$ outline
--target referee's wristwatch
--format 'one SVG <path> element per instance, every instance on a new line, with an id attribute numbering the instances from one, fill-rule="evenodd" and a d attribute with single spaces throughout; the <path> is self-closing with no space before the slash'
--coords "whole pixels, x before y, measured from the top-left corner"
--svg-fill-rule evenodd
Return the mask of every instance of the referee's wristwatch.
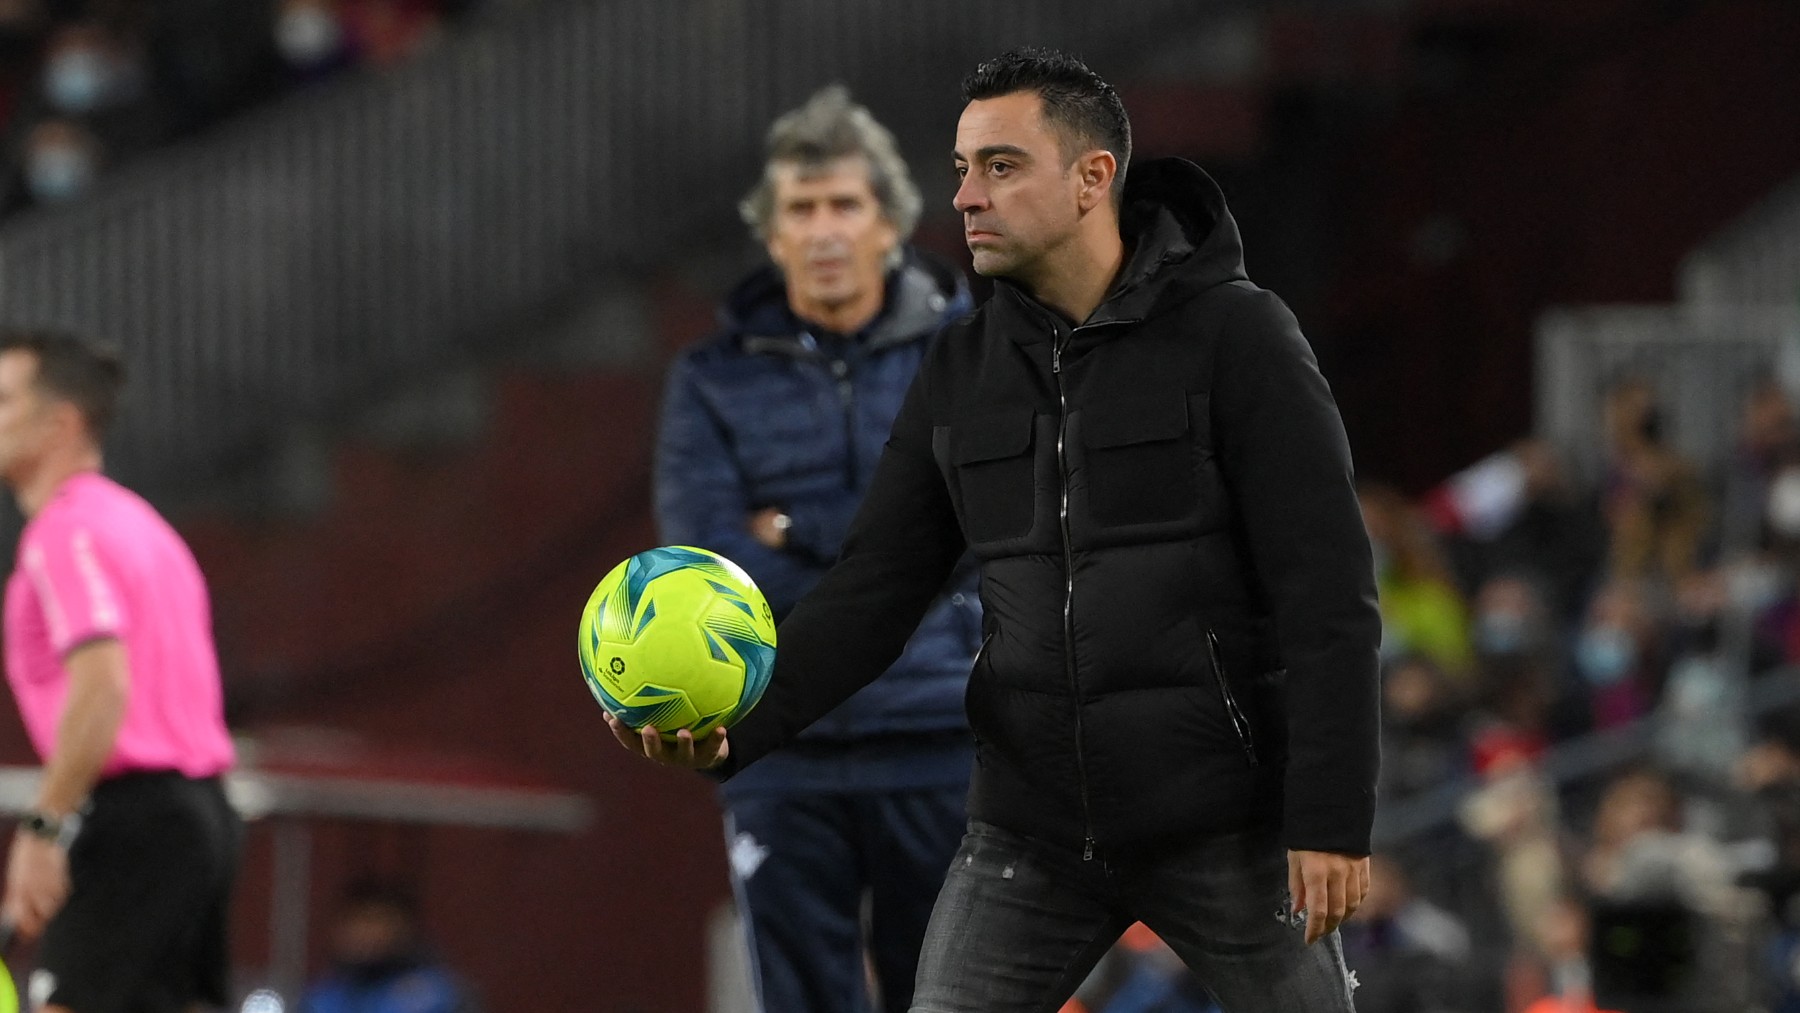
<path id="1" fill-rule="evenodd" d="M 24 833 L 66 848 L 74 839 L 79 832 L 81 820 L 77 813 L 59 816 L 40 810 L 30 810 L 21 815 L 18 828 Z"/>

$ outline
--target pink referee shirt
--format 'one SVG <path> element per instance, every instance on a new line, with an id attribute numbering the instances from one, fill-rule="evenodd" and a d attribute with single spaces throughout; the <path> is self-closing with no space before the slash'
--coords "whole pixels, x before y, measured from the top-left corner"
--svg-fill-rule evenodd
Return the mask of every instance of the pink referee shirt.
<path id="1" fill-rule="evenodd" d="M 63 660 L 75 647 L 104 638 L 117 638 L 125 648 L 130 678 L 129 701 L 113 752 L 102 772 L 103 778 L 138 770 L 173 770 L 195 778 L 219 774 L 232 766 L 236 754 L 223 720 L 222 691 L 213 640 L 209 597 L 202 574 L 185 542 L 145 500 L 102 475 L 86 472 L 69 478 L 23 530 L 14 571 L 7 581 L 4 614 L 6 673 L 33 744 L 43 759 L 52 755 L 69 680 Z"/>

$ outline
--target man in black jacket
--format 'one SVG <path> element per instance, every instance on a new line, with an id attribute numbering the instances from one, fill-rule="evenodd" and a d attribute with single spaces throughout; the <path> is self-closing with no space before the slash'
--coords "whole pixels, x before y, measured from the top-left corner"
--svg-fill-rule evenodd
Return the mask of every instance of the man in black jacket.
<path id="1" fill-rule="evenodd" d="M 654 730 L 612 729 L 624 745 L 661 761 L 730 775 L 794 734 L 889 665 L 966 546 L 981 561 L 985 638 L 966 700 L 978 747 L 967 834 L 938 900 L 922 956 L 913 1013 L 1055 1010 L 1124 926 L 1141 919 L 1182 956 L 1230 1013 L 1351 1010 L 1350 987 L 1335 929 L 1365 896 L 1377 765 L 1377 615 L 1371 557 L 1355 497 L 1348 448 L 1333 400 L 1294 318 L 1277 298 L 1245 280 L 1239 236 L 1216 185 L 1190 162 L 1160 159 L 1130 169 L 1129 125 L 1114 90 L 1079 62 L 1057 53 L 1024 50 L 987 62 L 967 80 L 954 160 L 962 180 L 956 199 L 977 271 L 997 280 L 994 298 L 945 332 L 912 386 L 839 562 L 782 625 L 777 668 L 761 706 L 732 731 L 665 747 Z"/>

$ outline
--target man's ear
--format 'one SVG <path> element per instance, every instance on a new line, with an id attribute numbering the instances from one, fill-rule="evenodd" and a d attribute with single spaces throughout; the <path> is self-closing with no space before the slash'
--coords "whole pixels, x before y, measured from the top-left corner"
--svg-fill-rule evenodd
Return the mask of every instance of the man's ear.
<path id="1" fill-rule="evenodd" d="M 1079 208 L 1085 213 L 1110 200 L 1111 189 L 1117 174 L 1117 161 L 1113 154 L 1102 149 L 1096 149 L 1079 156 L 1074 167 L 1081 184 L 1078 194 Z"/>
<path id="2" fill-rule="evenodd" d="M 886 231 L 888 238 L 886 245 L 887 254 L 890 259 L 903 244 L 899 230 L 886 215 L 882 214 L 879 219 L 880 227 Z"/>
<path id="3" fill-rule="evenodd" d="M 73 440 L 86 432 L 87 426 L 85 417 L 80 409 L 71 401 L 56 399 L 45 405 L 45 417 L 54 435 L 60 440 Z"/>

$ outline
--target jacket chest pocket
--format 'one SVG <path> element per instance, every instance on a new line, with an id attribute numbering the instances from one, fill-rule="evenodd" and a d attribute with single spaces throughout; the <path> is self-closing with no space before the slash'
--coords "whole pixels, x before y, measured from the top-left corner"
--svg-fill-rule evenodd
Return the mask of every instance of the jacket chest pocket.
<path id="1" fill-rule="evenodd" d="M 1213 476 L 1207 415 L 1207 397 L 1178 391 L 1094 402 L 1081 411 L 1079 441 L 1083 451 L 1083 486 L 1089 520 L 1102 529 L 1131 528 L 1145 525 L 1196 524 L 1212 513 L 1220 491 Z"/>
<path id="2" fill-rule="evenodd" d="M 1033 526 L 1035 503 L 1035 456 L 1033 449 L 1035 418 L 1030 408 L 1020 408 L 987 413 L 950 427 L 948 455 L 955 478 L 958 503 L 966 539 L 972 546 L 1020 538 L 1029 534 Z"/>

